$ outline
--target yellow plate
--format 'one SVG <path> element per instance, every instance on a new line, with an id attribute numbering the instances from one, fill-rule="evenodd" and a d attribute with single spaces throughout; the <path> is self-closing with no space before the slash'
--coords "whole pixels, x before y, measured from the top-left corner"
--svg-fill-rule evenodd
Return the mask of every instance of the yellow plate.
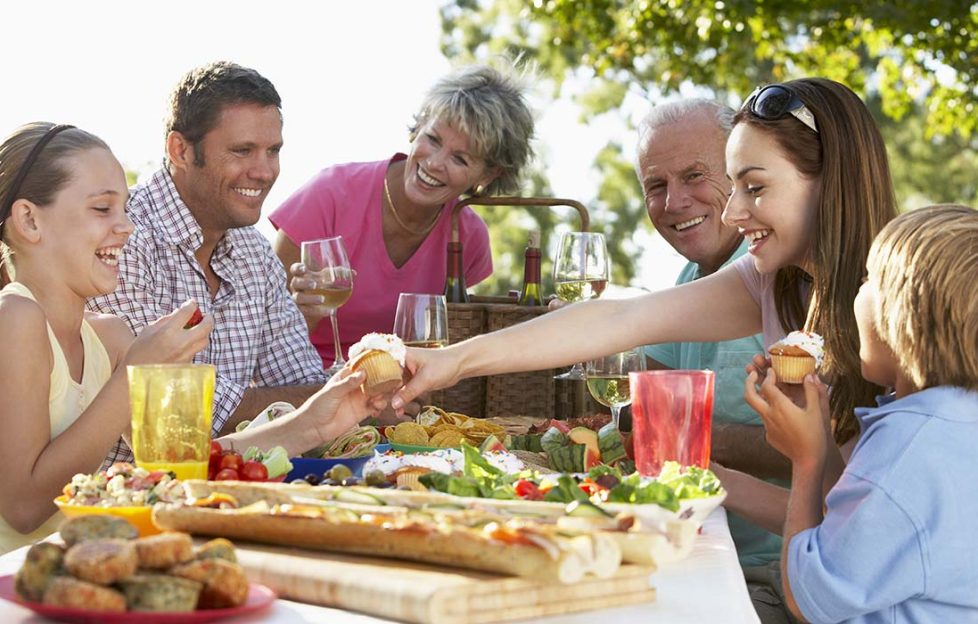
<path id="1" fill-rule="evenodd" d="M 98 515 L 112 515 L 120 517 L 128 521 L 138 529 L 139 535 L 144 537 L 157 534 L 161 532 L 151 520 L 151 506 L 134 506 L 102 507 L 67 504 L 67 496 L 59 496 L 53 501 L 67 518 L 93 514 Z"/>

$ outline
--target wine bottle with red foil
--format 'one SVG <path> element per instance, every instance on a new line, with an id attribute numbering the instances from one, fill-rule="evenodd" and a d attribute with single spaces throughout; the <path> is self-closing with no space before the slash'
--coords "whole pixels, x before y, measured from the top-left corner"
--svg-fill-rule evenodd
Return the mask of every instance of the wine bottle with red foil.
<path id="1" fill-rule="evenodd" d="M 448 242 L 447 270 L 447 274 L 444 294 L 448 303 L 468 303 L 469 299 L 465 284 L 462 257 L 462 244 L 459 242 Z"/>
<path id="2" fill-rule="evenodd" d="M 544 304 L 542 293 L 541 276 L 541 265 L 540 232 L 535 230 L 529 233 L 528 245 L 525 251 L 524 278 L 522 289 L 519 298 L 519 304 L 526 306 L 539 306 Z"/>

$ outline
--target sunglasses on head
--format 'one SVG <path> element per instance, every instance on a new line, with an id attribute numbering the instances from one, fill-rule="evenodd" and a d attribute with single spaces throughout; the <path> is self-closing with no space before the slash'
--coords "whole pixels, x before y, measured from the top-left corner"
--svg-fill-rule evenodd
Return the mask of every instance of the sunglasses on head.
<path id="1" fill-rule="evenodd" d="M 768 121 L 783 119 L 788 113 L 793 116 L 815 132 L 818 133 L 814 115 L 801 99 L 786 86 L 778 84 L 774 84 L 757 88 L 746 100 L 743 107 L 758 118 Z"/>

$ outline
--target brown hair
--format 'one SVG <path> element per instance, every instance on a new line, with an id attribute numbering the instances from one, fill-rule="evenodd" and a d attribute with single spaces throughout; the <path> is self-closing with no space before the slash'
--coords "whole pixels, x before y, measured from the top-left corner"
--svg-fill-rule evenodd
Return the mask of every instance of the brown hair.
<path id="1" fill-rule="evenodd" d="M 221 61 L 212 63 L 193 69 L 182 77 L 171 94 L 169 112 L 165 124 L 166 135 L 173 131 L 179 132 L 194 147 L 194 164 L 199 167 L 204 165 L 204 155 L 200 143 L 204 136 L 217 125 L 219 116 L 225 106 L 239 104 L 254 104 L 262 106 L 274 106 L 281 110 L 281 99 L 272 83 L 256 71 L 233 63 Z"/>
<path id="2" fill-rule="evenodd" d="M 855 93 L 842 84 L 824 78 L 806 78 L 783 83 L 815 116 L 819 133 L 812 132 L 791 115 L 777 120 L 763 120 L 744 108 L 735 116 L 734 124 L 746 123 L 770 135 L 799 172 L 809 178 L 818 180 L 819 203 L 809 255 L 814 270 L 811 276 L 795 266 L 779 268 L 775 278 L 775 300 L 780 322 L 784 328 L 796 328 L 804 322 L 805 329 L 820 333 L 825 341 L 825 362 L 822 370 L 831 380 L 830 408 L 836 441 L 842 444 L 858 432 L 853 413 L 853 407 L 871 405 L 881 388 L 862 379 L 860 372 L 859 341 L 853 309 L 853 302 L 864 274 L 863 269 L 872 241 L 885 224 L 896 216 L 896 205 L 885 146 L 881 135 L 867 108 Z M 803 298 L 807 289 L 811 296 L 807 308 Z"/>
<path id="3" fill-rule="evenodd" d="M 954 205 L 937 205 L 908 212 L 890 222 L 873 243 L 867 262 L 872 283 L 880 294 L 875 318 L 876 332 L 897 358 L 900 370 L 918 390 L 945 385 L 978 390 L 978 353 L 973 345 L 978 333 L 978 299 L 974 291 L 978 278 L 978 212 L 966 206 Z"/>
<path id="4" fill-rule="evenodd" d="M 49 205 L 58 193 L 71 181 L 72 173 L 65 161 L 77 152 L 95 148 L 109 149 L 105 142 L 96 136 L 77 128 L 68 128 L 55 135 L 36 156 L 11 203 L 19 199 L 26 199 L 39 206 Z M 6 197 L 32 148 L 55 124 L 47 122 L 34 122 L 19 127 L 0 144 L 0 197 Z M 11 261 L 11 250 L 3 239 L 1 261 L 5 264 Z M 10 214 L 11 205 L 0 206 L 0 228 Z M 0 280 L 4 279 L 0 272 Z"/>

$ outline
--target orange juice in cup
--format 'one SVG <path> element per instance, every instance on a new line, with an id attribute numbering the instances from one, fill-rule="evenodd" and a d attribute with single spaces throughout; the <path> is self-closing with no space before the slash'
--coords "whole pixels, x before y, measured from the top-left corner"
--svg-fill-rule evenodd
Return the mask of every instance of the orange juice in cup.
<path id="1" fill-rule="evenodd" d="M 139 365 L 127 367 L 132 421 L 132 444 L 136 465 L 147 470 L 165 470 L 174 472 L 178 479 L 207 479 L 215 376 L 215 369 L 212 365 L 192 364 L 173 365 Z"/>

